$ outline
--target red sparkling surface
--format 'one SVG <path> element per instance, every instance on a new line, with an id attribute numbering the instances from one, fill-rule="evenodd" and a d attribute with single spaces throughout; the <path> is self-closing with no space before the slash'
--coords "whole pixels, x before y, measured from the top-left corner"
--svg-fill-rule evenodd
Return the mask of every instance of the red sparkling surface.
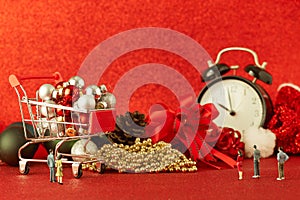
<path id="1" fill-rule="evenodd" d="M 13 73 L 19 75 L 48 75 L 56 71 L 60 71 L 63 77 L 68 78 L 76 74 L 79 67 L 91 50 L 103 41 L 114 35 L 130 29 L 145 27 L 157 27 L 168 28 L 185 34 L 201 44 L 214 59 L 218 52 L 223 48 L 231 46 L 242 46 L 257 51 L 260 61 L 268 61 L 267 70 L 273 74 L 273 86 L 263 85 L 274 100 L 278 85 L 284 82 L 292 82 L 299 84 L 299 64 L 300 29 L 299 22 L 300 14 L 300 1 L 260 1 L 256 0 L 249 2 L 234 0 L 227 1 L 219 0 L 163 1 L 159 0 L 147 1 L 125 0 L 111 1 L 86 1 L 70 0 L 60 1 L 56 0 L 46 1 L 38 1 L 22 0 L 20 1 L 0 1 L 0 48 L 0 62 L 1 78 L 0 125 L 1 129 L 13 122 L 20 120 L 16 96 L 8 82 L 8 76 Z M 109 89 L 113 88 L 123 73 L 138 65 L 148 63 L 161 63 L 176 69 L 188 79 L 197 95 L 203 86 L 198 73 L 185 59 L 168 52 L 158 50 L 142 49 L 127 54 L 120 57 L 111 64 L 101 80 Z M 178 107 L 177 98 L 167 89 L 157 85 L 148 85 L 140 88 L 133 94 L 130 100 L 130 111 L 138 110 L 146 114 L 150 106 L 159 101 L 163 101 L 173 108 Z M 242 68 L 253 61 L 252 57 L 246 53 L 225 54 L 222 60 L 228 64 L 239 64 Z M 25 88 L 29 91 L 35 91 L 40 85 L 39 80 L 25 84 Z M 203 70 L 208 66 L 196 66 Z M 245 75 L 242 69 L 237 74 Z M 153 77 L 158 72 L 153 71 Z"/>
<path id="2" fill-rule="evenodd" d="M 283 147 L 284 151 L 288 153 L 298 154 L 300 151 L 299 139 L 300 133 L 300 121 L 299 117 L 300 107 L 300 92 L 294 88 L 290 86 L 283 86 L 278 92 L 275 103 L 274 108 L 275 113 L 268 126 L 276 135 L 276 142 L 277 146 Z"/>

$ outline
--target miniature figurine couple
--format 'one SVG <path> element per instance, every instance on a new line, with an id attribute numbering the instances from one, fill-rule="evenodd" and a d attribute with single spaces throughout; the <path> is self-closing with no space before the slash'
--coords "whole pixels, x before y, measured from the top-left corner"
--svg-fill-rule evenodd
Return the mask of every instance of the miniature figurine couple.
<path id="1" fill-rule="evenodd" d="M 62 159 L 61 161 L 62 155 L 60 154 L 58 154 L 56 160 L 54 160 L 53 152 L 51 148 L 49 151 L 49 155 L 47 157 L 47 163 L 50 170 L 50 182 L 56 182 L 54 175 L 55 171 L 55 167 L 57 168 L 56 172 L 57 182 L 62 185 L 63 184 L 62 180 L 63 172 L 62 174 L 63 169 L 62 164 Z"/>
<path id="2" fill-rule="evenodd" d="M 278 176 L 277 180 L 281 180 L 285 179 L 284 176 L 284 164 L 289 158 L 289 156 L 284 152 L 283 151 L 282 147 L 279 147 L 278 150 L 277 158 L 278 164 Z M 260 156 L 260 150 L 256 147 L 258 146 L 254 145 L 253 148 L 254 149 L 253 154 L 254 172 L 254 176 L 253 174 L 252 178 L 259 178 L 260 176 L 260 170 L 259 166 L 261 154 Z M 243 174 L 242 167 L 243 155 L 241 150 L 238 150 L 237 163 L 237 167 L 239 175 L 239 178 L 237 179 L 242 180 L 243 178 Z"/>
<path id="3" fill-rule="evenodd" d="M 260 158 L 260 151 L 258 150 L 256 145 L 253 146 L 254 150 L 253 154 L 254 168 L 254 174 L 253 178 L 259 178 L 260 176 L 259 166 Z M 243 155 L 241 150 L 238 150 L 238 154 L 236 162 L 237 164 L 237 168 L 239 177 L 238 180 L 242 180 L 243 178 L 242 163 L 244 159 L 243 160 Z"/>

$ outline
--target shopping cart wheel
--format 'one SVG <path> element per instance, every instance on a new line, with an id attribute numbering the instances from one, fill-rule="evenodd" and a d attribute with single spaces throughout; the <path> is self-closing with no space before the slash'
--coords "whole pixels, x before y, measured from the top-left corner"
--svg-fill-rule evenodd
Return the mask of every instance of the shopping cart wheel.
<path id="1" fill-rule="evenodd" d="M 20 161 L 19 162 L 19 170 L 21 174 L 26 175 L 28 174 L 30 169 L 29 168 L 29 163 L 28 165 L 27 161 L 22 160 Z"/>
<path id="2" fill-rule="evenodd" d="M 82 175 L 83 173 L 82 167 L 81 163 L 73 163 L 72 165 L 72 169 L 73 175 L 74 177 L 79 179 Z"/>

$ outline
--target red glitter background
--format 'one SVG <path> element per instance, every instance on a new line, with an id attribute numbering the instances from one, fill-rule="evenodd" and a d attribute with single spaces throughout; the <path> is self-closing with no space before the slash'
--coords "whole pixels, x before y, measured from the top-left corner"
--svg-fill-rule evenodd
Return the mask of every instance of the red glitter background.
<path id="1" fill-rule="evenodd" d="M 271 86 L 263 85 L 274 101 L 277 88 L 281 83 L 290 82 L 300 85 L 299 79 L 300 71 L 296 68 L 300 65 L 299 56 L 300 36 L 299 32 L 300 6 L 300 1 L 296 0 L 287 1 L 283 0 L 249 1 L 229 0 L 208 0 L 204 1 L 194 0 L 163 1 L 159 0 L 145 1 L 132 0 L 104 1 L 91 1 L 71 0 L 59 1 L 55 0 L 43 1 L 31 1 L 27 0 L 17 1 L 10 1 L 0 0 L 0 58 L 1 76 L 0 105 L 1 109 L 0 116 L 1 129 L 13 122 L 20 121 L 20 117 L 16 96 L 8 81 L 8 76 L 12 74 L 21 75 L 46 75 L 58 71 L 67 79 L 76 74 L 83 61 L 94 48 L 103 41 L 116 34 L 132 29 L 146 27 L 158 27 L 171 29 L 182 33 L 192 38 L 204 47 L 214 60 L 221 49 L 232 46 L 238 46 L 247 47 L 257 52 L 260 61 L 268 61 L 267 70 L 273 74 L 273 82 Z M 100 81 L 113 89 L 121 76 L 135 66 L 147 63 L 160 63 L 172 67 L 180 72 L 188 79 L 197 95 L 203 86 L 195 69 L 185 60 L 168 52 L 157 50 L 143 49 L 126 54 L 120 57 L 111 64 Z M 173 108 L 178 106 L 175 96 L 166 88 L 156 85 L 148 85 L 140 88 L 132 95 L 129 109 L 147 113 L 150 106 L 159 101 L 163 101 Z M 243 66 L 253 62 L 253 58 L 246 53 L 235 53 L 221 57 L 227 64 L 239 64 Z M 25 89 L 35 91 L 40 85 L 40 81 L 25 83 Z M 153 77 L 158 72 L 153 71 Z M 203 70 L 208 66 L 202 66 Z"/>

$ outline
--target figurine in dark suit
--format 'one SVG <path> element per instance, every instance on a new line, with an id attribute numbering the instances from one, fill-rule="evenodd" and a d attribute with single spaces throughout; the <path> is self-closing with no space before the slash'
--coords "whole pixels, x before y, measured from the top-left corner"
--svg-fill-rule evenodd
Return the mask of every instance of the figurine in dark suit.
<path id="1" fill-rule="evenodd" d="M 254 174 L 253 178 L 259 178 L 260 176 L 260 171 L 259 167 L 261 154 L 260 156 L 260 150 L 258 150 L 256 145 L 253 146 L 254 150 L 253 154 L 254 170 Z"/>
<path id="2" fill-rule="evenodd" d="M 50 148 L 49 153 L 47 157 L 47 164 L 49 168 L 50 172 L 50 182 L 55 182 L 55 162 L 52 149 L 51 150 Z"/>

